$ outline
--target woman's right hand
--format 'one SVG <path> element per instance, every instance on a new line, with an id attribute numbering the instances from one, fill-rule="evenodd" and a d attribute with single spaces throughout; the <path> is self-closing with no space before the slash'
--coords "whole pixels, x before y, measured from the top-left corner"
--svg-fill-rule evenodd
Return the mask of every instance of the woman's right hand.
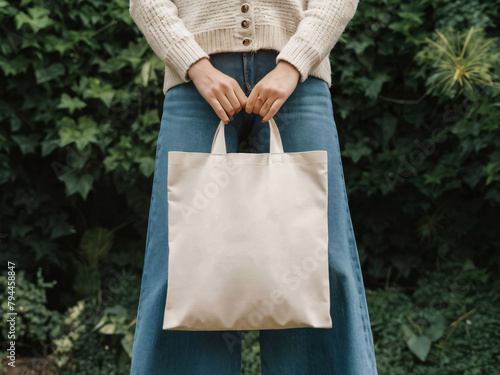
<path id="1" fill-rule="evenodd" d="M 247 97 L 235 79 L 223 73 L 214 67 L 207 58 L 203 58 L 192 64 L 187 73 L 200 93 L 212 107 L 221 120 L 226 124 L 229 122 L 229 118 L 243 109 L 246 105 Z"/>

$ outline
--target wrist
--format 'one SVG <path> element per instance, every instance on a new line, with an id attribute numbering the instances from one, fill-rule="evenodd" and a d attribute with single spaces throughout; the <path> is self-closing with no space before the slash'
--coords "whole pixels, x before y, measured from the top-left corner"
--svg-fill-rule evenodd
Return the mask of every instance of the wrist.
<path id="1" fill-rule="evenodd" d="M 192 79 L 201 73 L 203 73 L 209 70 L 212 66 L 212 65 L 209 60 L 205 57 L 203 57 L 191 65 L 187 72 L 188 76 Z"/>
<path id="2" fill-rule="evenodd" d="M 287 61 L 283 60 L 280 60 L 277 65 L 278 70 L 279 69 L 282 69 L 286 71 L 290 72 L 290 74 L 295 74 L 298 80 L 300 77 L 300 73 L 298 69 L 293 65 Z"/>

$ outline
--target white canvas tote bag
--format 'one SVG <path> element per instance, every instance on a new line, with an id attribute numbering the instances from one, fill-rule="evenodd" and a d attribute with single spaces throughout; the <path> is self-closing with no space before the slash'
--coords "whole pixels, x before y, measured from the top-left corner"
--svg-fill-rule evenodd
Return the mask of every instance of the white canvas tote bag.
<path id="1" fill-rule="evenodd" d="M 327 150 L 284 153 L 281 136 L 273 118 L 269 120 L 270 132 L 270 153 L 226 153 L 225 124 L 221 121 L 214 136 L 211 153 L 168 151 L 168 226 L 169 248 L 168 280 L 163 329 L 180 330 L 250 330 L 298 328 L 302 327 L 331 328 L 328 262 L 327 179 Z"/>

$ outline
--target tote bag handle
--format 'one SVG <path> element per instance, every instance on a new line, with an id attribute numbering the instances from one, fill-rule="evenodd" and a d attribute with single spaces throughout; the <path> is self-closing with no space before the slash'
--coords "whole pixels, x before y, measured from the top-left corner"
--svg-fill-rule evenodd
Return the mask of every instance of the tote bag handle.
<path id="1" fill-rule="evenodd" d="M 227 154 L 224 129 L 225 129 L 225 123 L 221 120 L 214 137 L 211 150 L 211 154 Z M 268 121 L 270 128 L 270 153 L 284 153 L 282 142 L 280 135 L 279 130 L 273 118 Z"/>

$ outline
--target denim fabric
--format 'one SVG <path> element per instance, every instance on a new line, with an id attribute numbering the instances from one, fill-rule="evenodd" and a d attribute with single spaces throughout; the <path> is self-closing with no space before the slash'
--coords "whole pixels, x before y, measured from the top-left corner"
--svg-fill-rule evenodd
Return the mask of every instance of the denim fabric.
<path id="1" fill-rule="evenodd" d="M 332 329 L 303 328 L 260 331 L 262 375 L 377 375 L 373 342 L 360 265 L 347 198 L 337 132 L 328 85 L 324 80 L 311 76 L 299 85 L 274 117 L 279 128 L 285 152 L 328 150 L 328 184 L 329 274 L 330 280 Z M 168 151 L 210 152 L 214 134 L 221 121 L 191 81 L 173 87 L 166 93 L 156 152 L 156 160 L 148 226 L 144 265 L 133 350 L 131 375 L 235 375 L 241 372 L 241 331 L 186 331 L 162 330 L 167 287 L 168 247 L 167 183 Z M 277 52 L 272 50 L 260 50 L 256 52 L 230 52 L 211 54 L 211 62 L 216 68 L 235 79 L 248 97 L 253 86 L 275 67 Z M 242 110 L 225 127 L 227 152 L 269 152 L 269 123 L 262 123 L 262 117 Z"/>

